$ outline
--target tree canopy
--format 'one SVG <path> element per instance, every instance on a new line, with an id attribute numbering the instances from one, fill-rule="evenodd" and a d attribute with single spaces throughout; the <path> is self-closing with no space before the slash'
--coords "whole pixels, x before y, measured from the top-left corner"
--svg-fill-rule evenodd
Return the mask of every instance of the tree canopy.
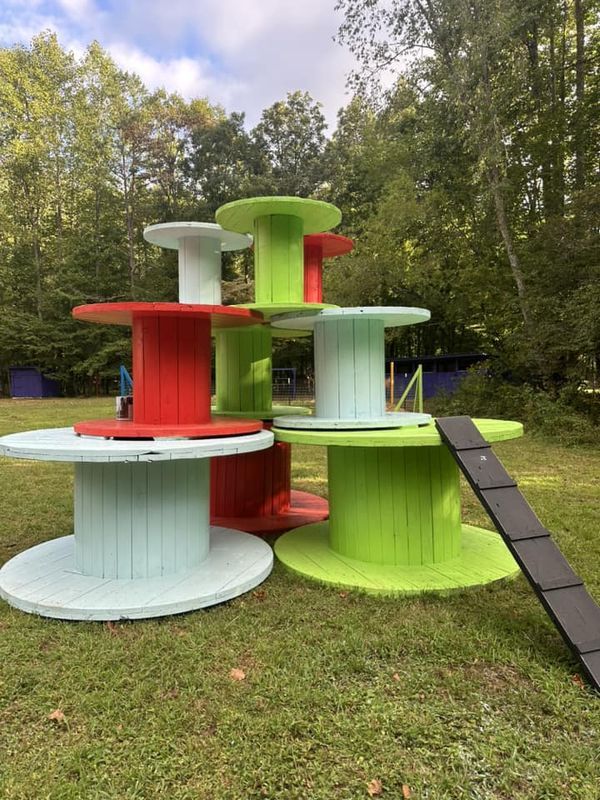
<path id="1" fill-rule="evenodd" d="M 89 391 L 92 379 L 113 377 L 130 352 L 126 330 L 76 323 L 69 315 L 73 305 L 109 300 L 176 300 L 176 254 L 146 244 L 142 235 L 145 225 L 172 220 L 212 220 L 217 206 L 239 197 L 263 194 L 293 194 L 333 201 L 344 212 L 341 232 L 356 238 L 356 251 L 326 266 L 326 300 L 343 304 L 411 304 L 432 309 L 432 323 L 398 332 L 388 342 L 390 356 L 487 351 L 506 376 L 552 391 L 595 379 L 600 361 L 599 100 L 600 29 L 597 0 L 526 2 L 448 0 L 338 0 L 344 19 L 338 37 L 359 59 L 351 96 L 328 139 L 320 103 L 298 90 L 264 110 L 256 127 L 249 129 L 241 112 L 228 113 L 205 97 L 187 101 L 163 90 L 149 91 L 136 75 L 123 72 L 96 42 L 79 58 L 62 48 L 53 33 L 42 33 L 29 44 L 0 51 L 0 371 L 17 364 L 35 365 L 61 381 L 66 392 Z M 252 262 L 247 254 L 225 260 L 226 299 L 238 303 L 251 296 Z M 287 351 L 278 343 L 280 358 L 293 358 L 300 344 Z"/>

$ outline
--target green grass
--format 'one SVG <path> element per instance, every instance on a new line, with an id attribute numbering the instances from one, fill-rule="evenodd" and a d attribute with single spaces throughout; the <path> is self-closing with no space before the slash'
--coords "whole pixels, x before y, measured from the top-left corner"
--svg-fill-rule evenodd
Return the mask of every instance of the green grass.
<path id="1" fill-rule="evenodd" d="M 368 798 L 367 783 L 376 777 L 383 784 L 383 798 L 402 798 L 405 784 L 413 797 L 433 800 L 551 798 L 600 798 L 600 700 L 572 679 L 578 668 L 523 579 L 442 597 L 394 600 L 341 592 L 302 581 L 278 565 L 261 589 L 210 610 L 154 621 L 112 626 L 52 621 L 29 616 L 0 603 L 0 799 L 165 798 L 218 800 Z M 596 598 L 600 598 L 600 455 L 590 450 L 564 448 L 525 438 L 495 448 Z M 46 538 L 69 534 L 72 525 L 71 466 L 0 459 L 0 561 Z M 111 413 L 111 401 L 0 401 L 0 433 L 56 425 Z M 324 452 L 319 447 L 294 449 L 296 487 L 326 493 Z M 486 525 L 485 515 L 465 488 L 464 517 L 467 522 Z M 63 723 L 47 719 L 56 708 L 66 715 Z M 233 681 L 231 668 L 243 669 L 246 680 Z"/>

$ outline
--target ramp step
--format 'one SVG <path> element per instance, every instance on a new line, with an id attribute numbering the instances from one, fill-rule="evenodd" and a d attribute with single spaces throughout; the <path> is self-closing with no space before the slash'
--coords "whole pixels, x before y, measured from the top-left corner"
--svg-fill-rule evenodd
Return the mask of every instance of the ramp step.
<path id="1" fill-rule="evenodd" d="M 502 464 L 489 446 L 457 451 L 457 459 L 463 471 L 468 471 L 472 479 L 480 490 L 498 488 L 516 487 L 516 483 L 507 472 Z"/>
<path id="2" fill-rule="evenodd" d="M 551 538 L 547 537 L 522 540 L 513 543 L 515 556 L 526 573 L 531 582 L 542 591 L 547 591 L 581 585 L 584 581 L 576 574 Z"/>
<path id="3" fill-rule="evenodd" d="M 600 609 L 582 584 L 578 586 L 558 589 L 544 593 L 544 598 L 550 610 L 550 615 L 579 654 L 600 650 Z"/>
<path id="4" fill-rule="evenodd" d="M 551 619 L 580 662 L 592 686 L 600 692 L 600 608 L 587 591 L 580 577 L 575 573 L 510 476 L 469 417 L 436 418 L 436 425 L 441 437 L 523 571 Z"/>

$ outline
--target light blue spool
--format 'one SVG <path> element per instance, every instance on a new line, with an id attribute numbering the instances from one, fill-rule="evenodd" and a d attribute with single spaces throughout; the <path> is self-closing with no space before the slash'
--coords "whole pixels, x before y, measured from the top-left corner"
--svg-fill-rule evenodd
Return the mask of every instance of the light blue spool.
<path id="1" fill-rule="evenodd" d="M 233 598 L 262 582 L 272 568 L 272 550 L 266 543 L 250 534 L 209 525 L 209 478 L 211 457 L 251 452 L 271 447 L 274 435 L 267 430 L 243 436 L 209 439 L 113 440 L 75 435 L 71 427 L 18 433 L 0 438 L 0 454 L 25 459 L 74 462 L 75 466 L 75 509 L 74 534 L 47 541 L 15 556 L 0 569 L 0 597 L 24 611 L 61 619 L 90 620 L 139 619 L 189 611 Z"/>
<path id="2" fill-rule="evenodd" d="M 274 317 L 270 323 L 275 327 L 287 327 L 302 330 L 314 329 L 315 381 L 315 412 L 313 417 L 286 416 L 275 418 L 275 427 L 290 428 L 333 429 L 388 428 L 425 424 L 432 418 L 427 414 L 386 412 L 385 383 L 385 328 L 413 324 L 428 320 L 431 314 L 427 309 L 398 307 L 324 309 L 317 314 L 305 315 L 291 314 Z"/>

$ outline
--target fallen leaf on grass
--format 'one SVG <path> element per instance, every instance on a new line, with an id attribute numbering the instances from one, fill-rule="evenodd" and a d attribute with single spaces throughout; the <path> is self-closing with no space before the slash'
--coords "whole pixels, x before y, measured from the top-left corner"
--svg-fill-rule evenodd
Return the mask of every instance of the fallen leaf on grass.
<path id="1" fill-rule="evenodd" d="M 60 709 L 56 709 L 48 715 L 48 719 L 55 722 L 60 723 L 66 723 L 66 717 L 64 713 Z"/>
<path id="2" fill-rule="evenodd" d="M 367 785 L 367 792 L 370 797 L 376 797 L 382 795 L 383 791 L 383 786 L 380 780 L 376 779 L 372 779 Z"/>
<path id="3" fill-rule="evenodd" d="M 571 678 L 572 682 L 580 688 L 582 689 L 585 688 L 585 684 L 583 680 L 579 674 L 574 674 Z"/>
<path id="4" fill-rule="evenodd" d="M 110 634 L 114 636 L 118 635 L 119 633 L 119 628 L 115 623 L 111 621 L 107 621 L 106 623 L 106 627 Z"/>
<path id="5" fill-rule="evenodd" d="M 267 594 L 266 590 L 262 589 L 260 589 L 252 592 L 252 596 L 257 600 L 261 602 L 265 600 Z"/>
<path id="6" fill-rule="evenodd" d="M 392 679 L 397 682 L 400 681 L 400 676 L 398 673 L 394 673 L 392 676 Z"/>
<path id="7" fill-rule="evenodd" d="M 348 597 L 349 593 L 348 591 L 341 591 L 340 590 L 339 595 L 342 599 L 346 599 Z"/>
<path id="8" fill-rule="evenodd" d="M 245 672 L 241 669 L 237 668 L 232 668 L 229 674 L 231 679 L 237 681 L 241 681 L 245 680 L 246 676 Z"/>
<path id="9" fill-rule="evenodd" d="M 402 795 L 405 800 L 409 800 L 410 797 L 411 799 L 411 791 L 408 785 L 404 784 L 402 786 Z"/>

